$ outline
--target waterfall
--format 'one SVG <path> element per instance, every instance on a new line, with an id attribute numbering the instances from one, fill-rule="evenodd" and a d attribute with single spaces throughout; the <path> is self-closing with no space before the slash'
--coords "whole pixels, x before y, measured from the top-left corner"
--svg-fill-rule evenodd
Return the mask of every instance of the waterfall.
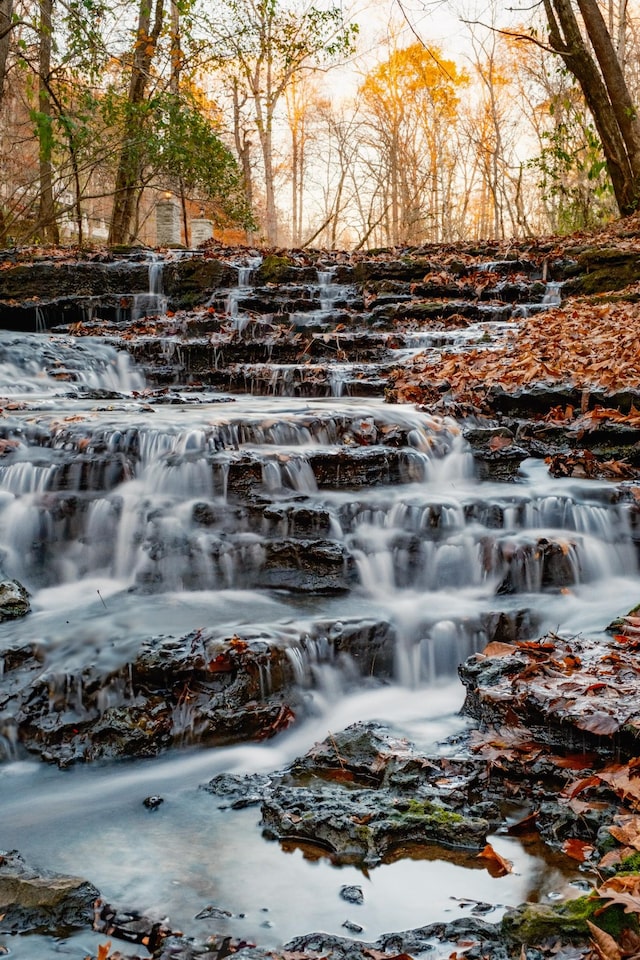
<path id="1" fill-rule="evenodd" d="M 203 938 L 213 935 L 208 906 L 228 912 L 214 918 L 216 934 L 253 940 L 279 952 L 286 937 L 314 928 L 342 936 L 345 904 L 338 896 L 341 882 L 364 883 L 356 865 L 340 867 L 263 840 L 257 808 L 218 802 L 196 787 L 217 772 L 240 775 L 276 770 L 354 721 L 382 720 L 427 751 L 459 749 L 464 728 L 457 664 L 496 637 L 524 641 L 545 632 L 591 635 L 638 601 L 637 505 L 626 485 L 549 476 L 542 461 L 525 460 L 509 479 L 479 479 L 483 450 L 472 449 L 456 419 L 383 400 L 386 371 L 418 350 L 466 349 L 513 329 L 510 302 L 474 311 L 470 325 L 439 329 L 392 312 L 409 301 L 404 258 L 392 262 L 375 312 L 347 283 L 349 264 L 316 270 L 315 254 L 292 255 L 285 292 L 251 287 L 259 261 L 240 252 L 225 319 L 218 315 L 228 289 L 218 293 L 216 316 L 203 305 L 188 318 L 199 331 L 160 337 L 148 377 L 175 362 L 193 371 L 192 381 L 153 390 L 127 356 L 100 338 L 0 332 L 0 558 L 4 579 L 18 578 L 31 593 L 31 614 L 0 624 L 0 844 L 21 846 L 44 866 L 87 875 L 121 908 L 162 916 Z M 457 861 L 399 854 L 367 871 L 366 931 L 401 929 L 451 917 L 451 896 L 516 903 L 534 889 L 540 899 L 567 887 L 560 872 L 513 839 L 514 873 L 496 880 Z M 148 292 L 135 296 L 135 317 L 164 312 L 163 260 L 148 262 Z M 25 955 L 51 955 L 51 939 L 43 935 L 34 946 L 11 939 Z M 35 764 L 36 755 L 63 765 L 81 760 L 73 774 Z M 153 815 L 142 804 L 146 795 L 163 794 L 168 802 Z M 560 285 L 549 284 L 539 310 L 559 303 Z M 256 736 L 262 742 L 194 750 Z M 506 275 L 512 261 L 496 261 L 485 268 Z M 262 321 L 268 333 L 253 337 Z"/>
<path id="2" fill-rule="evenodd" d="M 132 299 L 131 320 L 138 320 L 145 316 L 166 314 L 168 299 L 164 294 L 163 281 L 164 261 L 160 258 L 154 258 L 149 261 L 148 270 L 148 292 L 134 294 Z"/>

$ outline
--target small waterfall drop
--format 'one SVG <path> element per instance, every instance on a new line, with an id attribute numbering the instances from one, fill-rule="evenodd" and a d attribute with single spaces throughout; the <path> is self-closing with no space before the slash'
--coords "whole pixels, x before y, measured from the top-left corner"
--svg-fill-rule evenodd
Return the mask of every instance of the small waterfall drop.
<path id="1" fill-rule="evenodd" d="M 168 299 L 164 293 L 163 282 L 164 260 L 155 256 L 150 261 L 148 267 L 148 292 L 134 294 L 132 299 L 131 320 L 138 320 L 145 316 L 166 314 Z"/>

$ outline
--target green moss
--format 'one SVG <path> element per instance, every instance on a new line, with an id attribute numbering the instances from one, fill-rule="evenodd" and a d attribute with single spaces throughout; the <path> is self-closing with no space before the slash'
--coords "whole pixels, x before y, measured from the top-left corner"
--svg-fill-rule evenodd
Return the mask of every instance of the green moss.
<path id="1" fill-rule="evenodd" d="M 619 865 L 616 872 L 619 874 L 635 874 L 640 872 L 640 852 L 636 852 L 622 861 Z"/>
<path id="2" fill-rule="evenodd" d="M 292 266 L 292 262 L 289 258 L 275 255 L 268 255 L 262 262 L 258 272 L 261 280 L 264 282 L 277 282 L 282 279 L 283 274 Z"/>
<path id="3" fill-rule="evenodd" d="M 638 259 L 637 254 L 613 248 L 609 249 L 595 249 L 587 250 L 579 256 L 578 261 L 582 271 L 580 276 L 572 284 L 572 289 L 577 292 L 590 294 L 619 289 L 635 282 L 638 276 Z"/>
<path id="4" fill-rule="evenodd" d="M 408 801 L 408 809 L 404 812 L 404 816 L 417 817 L 429 820 L 430 823 L 436 823 L 448 826 L 456 824 L 460 824 L 464 822 L 464 817 L 457 813 L 432 802 L 412 799 Z"/>
<path id="5" fill-rule="evenodd" d="M 631 616 L 636 616 L 640 615 L 640 603 L 631 609 L 626 615 L 614 619 L 606 628 L 607 632 L 614 633 L 620 632 L 620 630 L 625 626 L 625 618 Z"/>
<path id="6" fill-rule="evenodd" d="M 557 906 L 541 904 L 526 904 L 506 913 L 502 921 L 502 931 L 505 937 L 521 943 L 537 944 L 551 936 L 579 940 L 589 935 L 587 920 L 617 938 L 625 928 L 637 929 L 638 925 L 636 916 L 625 914 L 622 906 L 615 904 L 607 908 L 604 901 L 592 893 L 566 902 Z"/>
<path id="7" fill-rule="evenodd" d="M 601 840 L 598 840 L 597 844 L 599 852 L 603 854 L 608 852 L 618 847 L 618 842 L 609 834 Z"/>

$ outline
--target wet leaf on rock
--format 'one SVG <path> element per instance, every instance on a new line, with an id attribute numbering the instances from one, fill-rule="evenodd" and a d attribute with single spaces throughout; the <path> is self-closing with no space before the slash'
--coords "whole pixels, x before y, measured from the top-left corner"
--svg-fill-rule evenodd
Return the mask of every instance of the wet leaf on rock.
<path id="1" fill-rule="evenodd" d="M 633 847 L 636 851 L 640 851 L 640 816 L 619 817 L 620 824 L 613 825 L 608 828 L 610 834 L 623 845 L 629 847 Z"/>
<path id="2" fill-rule="evenodd" d="M 599 898 L 611 902 L 606 905 L 617 904 L 623 906 L 625 913 L 640 914 L 640 875 L 635 874 L 623 876 L 614 876 L 601 885 L 596 891 Z"/>
<path id="3" fill-rule="evenodd" d="M 628 804 L 634 809 L 640 806 L 640 778 L 630 770 L 630 765 L 610 765 L 600 772 L 599 777 L 602 781 L 612 788 L 618 797 Z"/>
<path id="4" fill-rule="evenodd" d="M 492 657 L 512 656 L 516 651 L 516 647 L 513 645 L 497 641 L 493 641 L 486 646 L 481 652 L 481 656 Z"/>
<path id="5" fill-rule="evenodd" d="M 617 732 L 623 724 L 624 721 L 619 720 L 607 713 L 598 712 L 585 715 L 575 720 L 575 725 L 579 729 L 602 736 L 610 736 Z"/>
<path id="6" fill-rule="evenodd" d="M 591 844 L 576 838 L 570 838 L 564 842 L 561 849 L 570 858 L 582 863 L 591 857 L 595 847 Z"/>

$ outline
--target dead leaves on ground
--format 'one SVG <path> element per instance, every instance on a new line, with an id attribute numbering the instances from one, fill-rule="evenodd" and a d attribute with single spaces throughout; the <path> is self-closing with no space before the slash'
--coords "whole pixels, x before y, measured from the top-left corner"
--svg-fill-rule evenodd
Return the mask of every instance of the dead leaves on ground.
<path id="1" fill-rule="evenodd" d="M 491 386 L 499 386 L 509 391 L 534 382 L 598 387 L 613 391 L 640 385 L 640 353 L 637 348 L 637 330 L 640 319 L 640 305 L 635 303 L 597 304 L 574 300 L 564 308 L 553 309 L 528 319 L 508 334 L 504 341 L 487 349 L 453 352 L 437 357 L 420 356 L 401 370 L 394 371 L 391 378 L 399 400 L 405 400 L 406 391 L 427 381 L 429 386 L 447 387 L 456 393 L 467 390 L 471 384 L 483 390 Z M 616 411 L 605 411 L 610 422 L 624 423 L 635 427 L 640 426 L 640 412 L 634 409 L 628 416 Z M 602 411 L 598 414 L 582 414 L 576 429 L 593 429 L 604 415 Z M 563 411 L 555 408 L 556 416 Z"/>

